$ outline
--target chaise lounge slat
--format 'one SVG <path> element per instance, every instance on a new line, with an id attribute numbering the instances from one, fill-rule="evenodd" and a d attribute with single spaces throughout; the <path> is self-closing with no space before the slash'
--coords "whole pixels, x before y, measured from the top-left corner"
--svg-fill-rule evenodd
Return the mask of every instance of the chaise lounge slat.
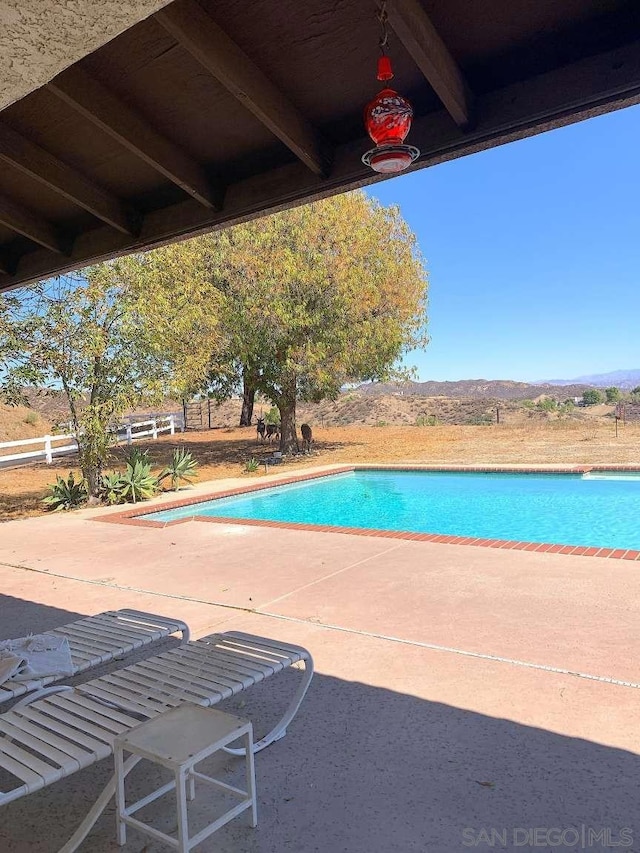
<path id="1" fill-rule="evenodd" d="M 109 611 L 81 619 L 47 632 L 58 637 L 66 637 L 69 643 L 74 676 L 90 669 L 124 657 L 142 648 L 159 642 L 176 633 L 181 633 L 184 642 L 189 640 L 188 626 L 180 620 L 129 609 Z M 50 676 L 25 682 L 7 681 L 0 685 L 0 704 L 20 697 L 60 680 L 64 676 Z"/>
<path id="2" fill-rule="evenodd" d="M 256 752 L 282 737 L 304 698 L 313 674 L 313 660 L 304 648 L 238 632 L 227 632 L 212 635 L 167 651 L 76 687 L 71 691 L 38 699 L 25 706 L 18 706 L 0 716 L 0 768 L 15 777 L 13 787 L 0 792 L 0 805 L 13 801 L 109 756 L 116 736 L 148 719 L 186 702 L 209 707 L 297 663 L 304 663 L 305 672 L 301 677 L 292 701 L 280 722 L 253 747 Z M 77 848 L 106 806 L 113 792 L 113 781 L 104 791 L 73 838 L 62 850 L 67 853 Z M 240 754 L 242 750 L 226 749 L 230 754 Z"/>

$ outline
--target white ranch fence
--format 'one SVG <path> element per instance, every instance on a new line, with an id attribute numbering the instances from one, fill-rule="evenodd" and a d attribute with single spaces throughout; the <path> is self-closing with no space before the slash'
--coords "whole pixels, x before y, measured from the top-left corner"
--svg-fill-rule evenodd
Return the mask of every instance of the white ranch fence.
<path id="1" fill-rule="evenodd" d="M 24 439 L 0 443 L 0 467 L 8 467 L 43 461 L 50 465 L 56 457 L 64 456 L 77 450 L 77 443 L 74 434 L 57 434 L 28 439 Z M 144 421 L 131 421 L 117 427 L 114 431 L 116 443 L 132 444 L 134 440 L 149 437 L 156 439 L 163 433 L 175 434 L 176 430 L 184 430 L 180 414 L 172 413 L 167 415 L 158 415 Z M 1 451 L 33 446 L 40 445 L 38 449 L 5 454 Z"/>

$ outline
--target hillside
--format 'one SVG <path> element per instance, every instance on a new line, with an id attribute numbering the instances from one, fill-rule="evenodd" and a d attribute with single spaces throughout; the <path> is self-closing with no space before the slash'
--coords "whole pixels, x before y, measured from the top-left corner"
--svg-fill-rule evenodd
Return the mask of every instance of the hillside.
<path id="1" fill-rule="evenodd" d="M 533 419 L 545 420 L 547 416 L 545 412 L 523 408 L 520 400 L 497 397 L 469 396 L 457 398 L 445 395 L 427 396 L 423 394 L 395 393 L 363 393 L 360 389 L 341 394 L 335 401 L 328 400 L 315 404 L 298 403 L 297 414 L 298 425 L 307 421 L 313 427 L 385 426 L 474 425 L 496 422 L 496 409 L 500 408 L 500 420 L 504 423 L 517 423 Z M 62 400 L 34 394 L 32 398 L 32 409 L 18 407 L 14 409 L 0 405 L 0 441 L 34 437 L 44 435 L 69 417 Z M 238 426 L 241 404 L 238 397 L 219 404 L 211 402 L 211 423 L 214 428 L 233 428 Z M 522 398 L 536 400 L 547 395 L 563 400 L 570 396 L 563 387 L 562 393 L 548 394 L 543 387 L 525 385 L 529 392 Z M 599 406 L 574 411 L 572 417 L 588 418 L 608 413 L 611 407 Z M 265 415 L 272 407 L 268 401 L 258 399 L 254 409 L 254 421 L 261 415 Z M 167 401 L 155 411 L 178 411 L 182 407 L 177 401 Z M 204 401 L 203 425 L 208 422 L 207 405 Z M 140 418 L 151 411 L 142 409 L 135 414 Z"/>
<path id="2" fill-rule="evenodd" d="M 0 442 L 4 442 L 39 437 L 48 433 L 51 429 L 49 421 L 37 411 L 22 406 L 12 407 L 0 404 Z"/>
<path id="3" fill-rule="evenodd" d="M 478 425 L 496 422 L 496 409 L 500 408 L 500 422 L 505 423 L 521 423 L 538 420 L 543 421 L 556 415 L 549 416 L 543 411 L 526 409 L 517 401 L 510 400 L 438 397 L 428 397 L 417 395 L 367 395 L 354 391 L 340 395 L 337 400 L 311 404 L 299 403 L 297 409 L 297 425 L 307 422 L 314 428 L 363 426 L 370 427 L 395 426 Z M 217 427 L 237 427 L 240 411 L 240 400 L 234 399 L 212 407 L 212 424 Z M 587 418 L 608 413 L 611 407 L 599 406 L 588 409 L 576 409 L 571 418 Z M 257 401 L 254 411 L 254 419 L 267 413 L 271 407 L 270 402 Z"/>
<path id="4" fill-rule="evenodd" d="M 388 395 L 484 399 L 491 400 L 515 400 L 534 399 L 543 394 L 558 400 L 581 396 L 590 386 L 586 384 L 570 384 L 561 386 L 552 384 L 535 384 L 505 380 L 490 380 L 479 379 L 439 382 L 434 381 L 394 383 L 366 383 L 358 386 L 357 391 L 365 395 L 382 396 Z"/>

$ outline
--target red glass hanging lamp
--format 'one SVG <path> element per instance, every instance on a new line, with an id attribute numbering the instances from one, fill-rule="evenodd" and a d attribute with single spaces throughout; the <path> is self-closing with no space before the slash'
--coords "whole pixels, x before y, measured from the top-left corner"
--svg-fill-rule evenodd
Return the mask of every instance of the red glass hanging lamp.
<path id="1" fill-rule="evenodd" d="M 378 173 L 391 174 L 403 171 L 417 159 L 420 153 L 416 147 L 403 143 L 410 130 L 413 116 L 413 108 L 409 101 L 390 87 L 385 87 L 378 94 L 365 108 L 364 115 L 366 129 L 376 147 L 362 155 L 362 161 Z M 384 0 L 377 15 L 382 28 L 380 43 L 382 55 L 378 58 L 377 77 L 379 81 L 386 82 L 393 78 L 391 60 L 386 51 L 388 43 L 387 16 Z"/>

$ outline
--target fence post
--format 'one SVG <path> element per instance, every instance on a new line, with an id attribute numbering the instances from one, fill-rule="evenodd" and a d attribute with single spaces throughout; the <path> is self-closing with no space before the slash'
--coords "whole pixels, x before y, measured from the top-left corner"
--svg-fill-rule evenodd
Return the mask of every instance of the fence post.
<path id="1" fill-rule="evenodd" d="M 52 464 L 53 458 L 52 454 L 51 437 L 49 434 L 44 437 L 44 444 L 45 458 L 46 464 Z"/>
<path id="2" fill-rule="evenodd" d="M 158 438 L 157 421 L 155 418 L 151 420 L 152 426 L 152 437 L 154 440 Z"/>
<path id="3" fill-rule="evenodd" d="M 175 421 L 174 416 L 172 413 L 169 417 L 170 436 L 175 434 Z"/>
<path id="4" fill-rule="evenodd" d="M 126 425 L 126 439 L 127 445 L 131 445 L 132 443 L 132 427 L 130 423 Z"/>

